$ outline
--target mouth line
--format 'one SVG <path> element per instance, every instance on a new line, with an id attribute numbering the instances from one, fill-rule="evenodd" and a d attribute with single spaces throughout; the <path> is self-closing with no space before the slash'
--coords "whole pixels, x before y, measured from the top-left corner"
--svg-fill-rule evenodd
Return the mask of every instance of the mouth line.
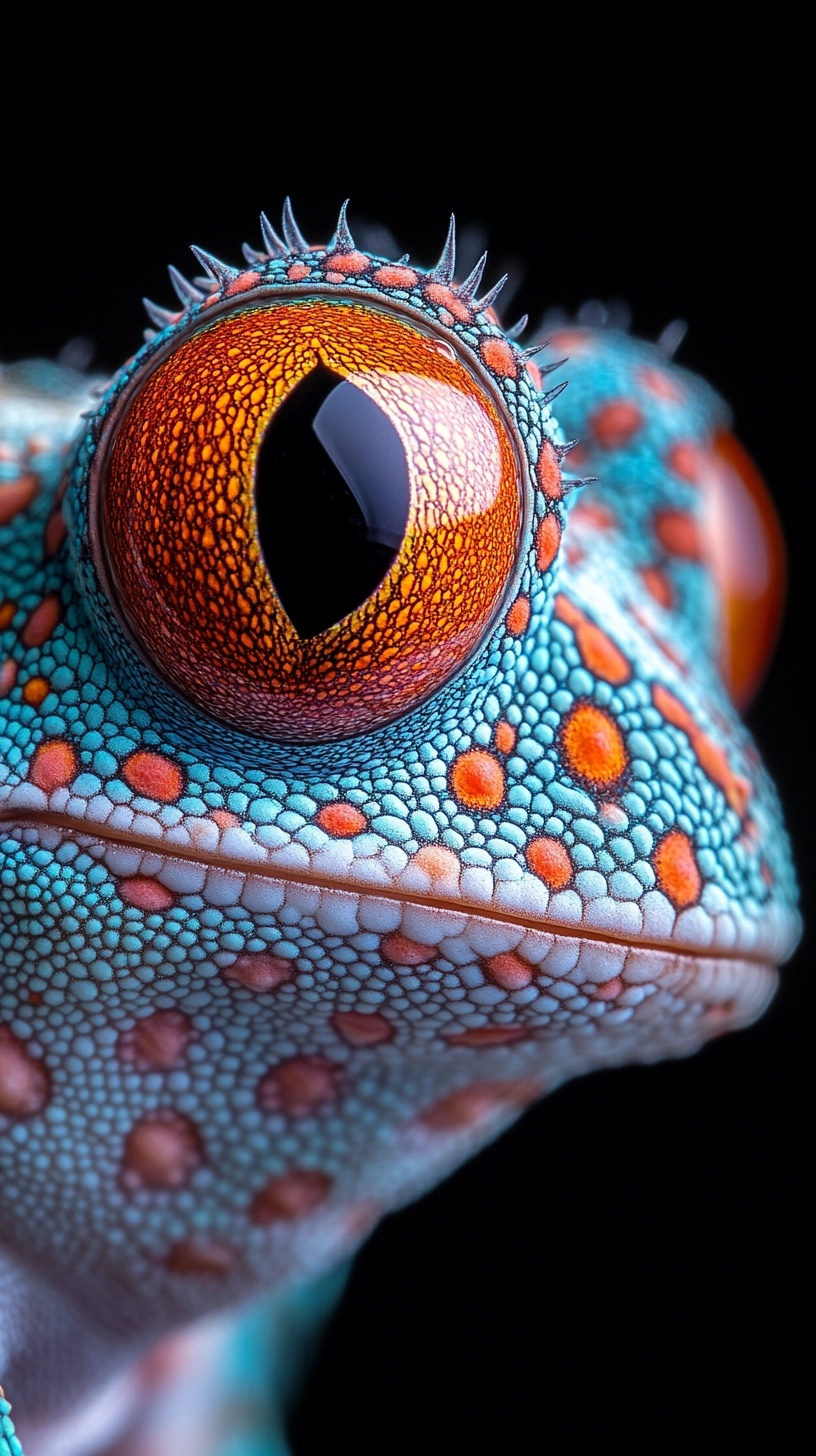
<path id="1" fill-rule="evenodd" d="M 174 859 L 250 877 L 262 878 L 280 883 L 373 898 L 477 917 L 484 920 L 570 939 L 653 951 L 665 955 L 681 955 L 697 960 L 729 960 L 773 968 L 775 961 L 769 956 L 729 947 L 707 948 L 679 941 L 665 941 L 632 935 L 626 936 L 578 925 L 571 925 L 541 917 L 512 914 L 481 902 L 414 890 L 407 892 L 397 887 L 337 878 L 303 870 L 282 869 L 214 853 L 201 854 L 195 848 L 176 845 L 169 847 L 149 836 L 109 830 L 106 826 L 52 810 L 0 810 L 0 827 L 45 827 L 65 830 L 107 844 L 139 850 L 170 860 Z"/>

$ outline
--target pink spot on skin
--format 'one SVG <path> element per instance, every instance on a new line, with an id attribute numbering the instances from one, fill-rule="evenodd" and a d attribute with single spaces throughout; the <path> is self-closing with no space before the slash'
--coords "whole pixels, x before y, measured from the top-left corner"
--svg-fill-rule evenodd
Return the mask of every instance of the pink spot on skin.
<path id="1" fill-rule="evenodd" d="M 611 400 L 600 406 L 590 418 L 589 427 L 596 441 L 601 448 L 608 450 L 621 448 L 627 444 L 641 428 L 643 417 L 639 407 L 632 401 L 625 399 Z"/>
<path id="2" fill-rule="evenodd" d="M 152 913 L 164 911 L 174 904 L 174 897 L 170 890 L 155 880 L 148 877 L 138 875 L 119 881 L 119 891 L 122 899 L 130 905 Z"/>
<path id="3" fill-rule="evenodd" d="M 228 810 L 217 809 L 212 812 L 211 817 L 214 823 L 222 830 L 240 826 L 241 820 L 239 816 Z"/>
<path id="4" fill-rule="evenodd" d="M 593 989 L 592 994 L 595 999 L 603 1001 L 615 999 L 623 990 L 623 980 L 617 976 L 597 986 Z"/>
<path id="5" fill-rule="evenodd" d="M 25 1043 L 4 1026 L 0 1026 L 0 1114 L 12 1117 L 26 1117 L 36 1115 L 47 1105 L 50 1094 L 50 1079 L 47 1069 L 42 1061 L 32 1056 L 27 1049 Z"/>
<path id="6" fill-rule="evenodd" d="M 430 1131 L 437 1133 L 453 1133 L 469 1129 L 476 1126 L 494 1114 L 507 1100 L 506 1090 L 501 1083 L 483 1083 L 472 1085 L 449 1094 L 425 1109 L 419 1116 L 419 1122 Z"/>
<path id="7" fill-rule="evenodd" d="M 0 697 L 6 697 L 15 684 L 18 676 L 18 665 L 14 659 L 10 658 L 5 661 L 0 669 Z"/>
<path id="8" fill-rule="evenodd" d="M 273 990 L 291 979 L 293 972 L 293 961 L 263 952 L 239 956 L 233 964 L 223 969 L 222 974 L 227 979 L 236 981 L 248 990 L 259 993 Z"/>
<path id="9" fill-rule="evenodd" d="M 413 941 L 396 932 L 391 932 L 382 939 L 380 948 L 383 956 L 397 964 L 411 966 L 430 962 L 435 958 L 438 952 L 437 947 L 424 945 Z"/>
<path id="10" fill-rule="evenodd" d="M 447 1035 L 444 1040 L 451 1046 L 480 1047 L 489 1047 L 507 1045 L 524 1039 L 528 1034 L 524 1027 L 511 1027 L 485 1026 Z"/>
<path id="11" fill-rule="evenodd" d="M 330 1017 L 330 1023 L 339 1036 L 349 1045 L 356 1048 L 374 1046 L 391 1040 L 394 1035 L 394 1028 L 384 1016 L 377 1012 L 367 1013 L 350 1011 L 336 1013 Z"/>
<path id="12" fill-rule="evenodd" d="M 329 1175 L 318 1170 L 306 1169 L 294 1169 L 272 1178 L 261 1188 L 252 1201 L 249 1216 L 252 1223 L 264 1225 L 280 1220 L 293 1220 L 309 1214 L 325 1200 L 331 1189 L 333 1181 Z"/>
<path id="13" fill-rule="evenodd" d="M 23 645 L 27 647 L 40 647 L 50 638 L 62 617 L 62 604 L 55 594 L 46 597 L 32 610 L 23 626 L 20 635 Z"/>
<path id="14" fill-rule="evenodd" d="M 183 1275 L 223 1276 L 230 1272 L 238 1261 L 238 1253 L 234 1246 L 223 1240 L 213 1237 L 193 1235 L 174 1244 L 169 1251 L 165 1260 L 165 1266 L 170 1272 Z"/>
<path id="15" fill-rule="evenodd" d="M 698 485 L 705 474 L 706 468 L 710 468 L 709 457 L 692 441 L 677 441 L 670 449 L 667 456 L 667 462 L 671 470 L 682 479 L 692 485 Z"/>
<path id="16" fill-rule="evenodd" d="M 252 269 L 241 273 L 238 278 L 232 281 L 225 291 L 225 296 L 233 296 L 250 290 L 256 286 L 261 280 L 261 275 Z"/>
<path id="17" fill-rule="evenodd" d="M 373 276 L 376 283 L 383 287 L 409 289 L 418 283 L 419 275 L 411 268 L 398 264 L 387 264 L 378 268 Z"/>
<path id="18" fill-rule="evenodd" d="M 684 397 L 683 392 L 675 381 L 663 371 L 651 366 L 644 366 L 638 372 L 641 383 L 653 394 L 661 398 L 682 402 Z"/>
<path id="19" fill-rule="evenodd" d="M 344 1070 L 323 1055 L 292 1057 L 281 1062 L 266 1073 L 259 1083 L 257 1095 L 259 1105 L 263 1111 L 294 1117 L 309 1115 L 334 1102 L 339 1094 Z"/>
<path id="20" fill-rule="evenodd" d="M 168 1070 L 182 1063 L 193 1032 L 189 1018 L 182 1012 L 172 1009 L 160 1009 L 139 1021 L 136 1025 L 121 1034 L 117 1047 L 118 1055 L 123 1062 L 131 1063 L 141 1070 Z"/>
<path id="21" fill-rule="evenodd" d="M 126 1189 L 175 1190 L 185 1186 L 195 1169 L 203 1163 L 203 1151 L 198 1131 L 190 1119 L 169 1108 L 145 1115 L 134 1124 L 126 1139 L 122 1161 L 121 1182 Z"/>
<path id="22" fill-rule="evenodd" d="M 492 982 L 506 991 L 522 990 L 532 983 L 534 973 L 531 965 L 513 952 L 497 954 L 483 962 L 485 971 Z"/>
<path id="23" fill-rule="evenodd" d="M 370 265 L 370 260 L 368 256 L 355 250 L 345 253 L 335 253 L 326 259 L 326 267 L 338 273 L 342 276 L 346 274 L 352 275 L 364 273 Z"/>

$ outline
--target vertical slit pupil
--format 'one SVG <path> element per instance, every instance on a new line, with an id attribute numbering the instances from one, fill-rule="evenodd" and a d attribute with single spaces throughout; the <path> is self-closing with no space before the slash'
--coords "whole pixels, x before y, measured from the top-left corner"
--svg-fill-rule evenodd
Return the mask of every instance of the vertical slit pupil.
<path id="1" fill-rule="evenodd" d="M 258 449 L 255 477 L 255 503 L 259 542 L 269 574 L 287 615 L 302 639 L 315 637 L 364 603 L 388 573 L 404 538 L 410 503 L 410 484 L 404 447 L 391 421 L 375 402 L 352 383 L 320 363 L 289 394 L 276 411 Z"/>

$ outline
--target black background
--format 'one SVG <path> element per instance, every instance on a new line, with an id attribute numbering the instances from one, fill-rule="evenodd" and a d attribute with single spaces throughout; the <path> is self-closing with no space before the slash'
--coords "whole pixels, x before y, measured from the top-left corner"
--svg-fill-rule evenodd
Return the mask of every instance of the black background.
<path id="1" fill-rule="evenodd" d="M 179 106 L 166 73 L 136 101 L 90 106 L 77 79 L 48 103 L 45 132 L 16 127 L 5 168 L 1 357 L 54 352 L 79 333 L 95 342 L 97 366 L 111 369 L 141 342 L 143 293 L 170 307 L 166 262 L 197 272 L 186 246 L 193 241 L 235 264 L 244 238 L 260 247 L 256 216 L 263 206 L 276 222 L 287 191 L 309 239 L 326 241 L 343 198 L 351 195 L 350 221 L 383 221 L 420 264 L 437 257 L 452 208 L 462 224 L 484 225 L 491 254 L 487 285 L 509 264 L 520 283 L 509 318 L 557 303 L 574 310 L 586 297 L 624 297 L 633 309 L 635 331 L 654 337 L 676 315 L 691 325 L 678 361 L 706 375 L 734 408 L 736 429 L 771 485 L 790 545 L 789 610 L 780 649 L 750 721 L 788 811 L 809 914 L 813 740 L 810 704 L 812 546 L 809 351 L 804 205 L 790 118 L 754 116 L 755 87 L 723 89 L 719 73 L 609 79 L 599 94 L 572 63 L 570 84 L 557 81 L 560 56 L 525 81 L 523 101 L 506 78 L 486 74 L 489 55 L 464 77 L 452 39 L 446 65 L 416 64 L 416 89 L 363 76 L 331 95 L 310 75 L 288 78 L 301 102 L 285 104 L 246 56 L 239 96 L 223 78 L 201 76 Z M 295 1453 L 473 1453 L 571 1448 L 594 1436 L 667 1446 L 683 1434 L 781 1439 L 799 1414 L 809 1369 L 796 1325 L 809 1322 L 806 1173 L 812 992 L 807 943 L 787 969 L 775 1005 L 756 1028 L 713 1045 L 689 1062 L 596 1075 L 558 1091 L 476 1161 L 414 1207 L 385 1221 L 362 1253 L 297 1418 Z"/>

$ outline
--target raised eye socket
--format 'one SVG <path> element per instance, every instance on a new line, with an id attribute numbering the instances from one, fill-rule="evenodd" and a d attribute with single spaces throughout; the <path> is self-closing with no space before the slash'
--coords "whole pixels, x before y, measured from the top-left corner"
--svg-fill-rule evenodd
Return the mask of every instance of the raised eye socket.
<path id="1" fill-rule="evenodd" d="M 385 724 L 424 701 L 461 667 L 486 635 L 500 608 L 518 560 L 523 517 L 523 478 L 509 422 L 484 381 L 468 368 L 450 344 L 400 317 L 360 302 L 315 297 L 261 304 L 221 315 L 180 342 L 126 398 L 96 459 L 94 493 L 107 592 L 140 651 L 178 691 L 208 714 L 254 734 L 281 741 L 321 741 L 345 737 Z"/>

